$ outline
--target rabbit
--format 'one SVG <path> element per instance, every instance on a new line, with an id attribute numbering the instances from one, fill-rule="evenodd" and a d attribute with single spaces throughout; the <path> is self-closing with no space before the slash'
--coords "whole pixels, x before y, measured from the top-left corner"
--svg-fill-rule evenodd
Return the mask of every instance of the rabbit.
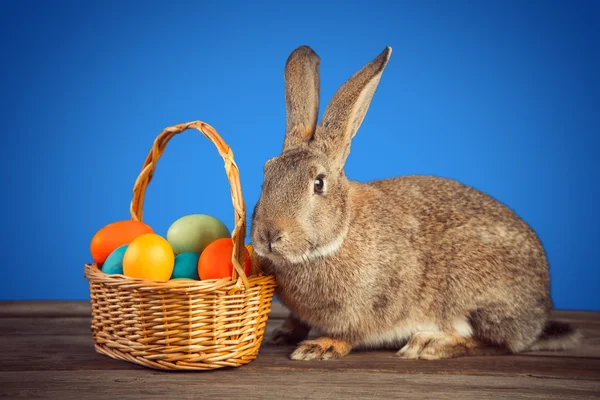
<path id="1" fill-rule="evenodd" d="M 318 124 L 320 57 L 309 46 L 299 46 L 288 56 L 285 66 L 286 131 L 281 154 L 266 161 L 262 190 L 252 214 L 250 238 L 263 271 L 275 275 L 277 283 L 276 296 L 291 312 L 269 340 L 273 343 L 296 345 L 289 357 L 294 360 L 324 360 L 344 357 L 353 350 L 392 349 L 400 358 L 432 360 L 468 356 L 509 354 L 535 350 L 557 350 L 575 347 L 582 335 L 572 325 L 548 319 L 553 305 L 550 294 L 549 268 L 544 248 L 533 229 L 504 204 L 476 189 L 449 178 L 409 175 L 363 183 L 347 179 L 344 168 L 352 140 L 361 125 L 392 51 L 389 47 L 347 80 L 335 93 Z M 312 328 L 319 333 L 315 340 L 308 340 Z"/>

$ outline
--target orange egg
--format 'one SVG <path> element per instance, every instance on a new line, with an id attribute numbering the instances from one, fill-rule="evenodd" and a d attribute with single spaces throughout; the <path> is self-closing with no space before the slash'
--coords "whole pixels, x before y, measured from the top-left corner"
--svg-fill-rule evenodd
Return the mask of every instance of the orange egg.
<path id="1" fill-rule="evenodd" d="M 233 249 L 233 240 L 230 238 L 221 238 L 209 244 L 201 254 L 198 263 L 198 273 L 201 280 L 228 278 L 232 277 L 233 268 L 233 264 L 231 260 Z M 245 248 L 245 272 L 247 276 L 250 272 L 251 264 L 250 254 L 247 248 Z"/>
<path id="2" fill-rule="evenodd" d="M 128 277 L 145 279 L 157 281 L 165 281 L 169 280 L 172 274 L 174 267 L 175 256 L 172 248 L 168 241 L 159 235 L 152 233 L 148 233 L 139 236 L 130 243 L 123 257 L 123 274 Z"/>
<path id="3" fill-rule="evenodd" d="M 109 255 L 117 248 L 123 245 L 128 244 L 140 235 L 147 233 L 153 233 L 153 229 L 149 226 L 141 221 L 127 220 L 122 220 L 106 225 L 97 232 L 92 239 L 90 246 L 91 255 L 96 263 L 101 266 Z"/>

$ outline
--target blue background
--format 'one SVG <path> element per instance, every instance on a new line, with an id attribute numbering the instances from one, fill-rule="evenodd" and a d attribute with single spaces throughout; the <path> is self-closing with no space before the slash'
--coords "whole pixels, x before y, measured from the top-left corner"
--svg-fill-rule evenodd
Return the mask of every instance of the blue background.
<path id="1" fill-rule="evenodd" d="M 337 87 L 389 44 L 394 51 L 367 115 L 355 139 L 346 169 L 348 177 L 363 181 L 407 174 L 429 174 L 451 177 L 485 191 L 513 208 L 538 232 L 547 250 L 551 266 L 553 298 L 558 309 L 600 309 L 598 257 L 598 140 L 600 116 L 600 13 L 597 1 L 490 2 L 486 1 L 292 2 L 122 2 L 25 2 L 4 0 L 0 6 L 2 142 L 0 158 L 2 178 L 2 247 L 0 299 L 88 299 L 88 287 L 83 275 L 83 264 L 90 261 L 89 242 L 96 230 L 111 221 L 127 219 L 132 186 L 155 136 L 167 125 L 199 119 L 212 124 L 233 149 L 240 168 L 245 199 L 250 211 L 259 196 L 264 161 L 280 152 L 285 125 L 283 69 L 287 56 L 298 45 L 309 44 L 321 56 L 321 112 Z M 145 220 L 163 235 L 172 221 L 187 213 L 208 213 L 233 226 L 233 215 L 223 163 L 209 141 L 192 130 L 171 141 L 146 196 Z"/>

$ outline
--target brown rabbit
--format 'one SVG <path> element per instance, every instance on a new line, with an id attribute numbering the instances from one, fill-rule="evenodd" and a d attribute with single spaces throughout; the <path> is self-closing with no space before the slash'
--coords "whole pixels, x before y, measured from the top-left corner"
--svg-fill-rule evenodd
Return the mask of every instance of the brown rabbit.
<path id="1" fill-rule="evenodd" d="M 263 266 L 275 275 L 278 282 L 277 297 L 293 312 L 270 340 L 276 343 L 300 343 L 290 358 L 300 360 L 340 358 L 355 348 L 393 347 L 402 358 L 436 359 L 483 354 L 515 353 L 529 350 L 569 348 L 575 345 L 580 335 L 570 325 L 548 320 L 552 303 L 549 291 L 549 271 L 544 249 L 534 231 L 509 208 L 484 193 L 453 180 L 423 176 L 409 176 L 364 183 L 349 180 L 344 173 L 344 165 L 349 153 L 351 141 L 361 124 L 391 53 L 390 47 L 350 78 L 335 94 L 318 125 L 320 59 L 310 47 L 302 46 L 290 53 L 285 69 L 287 124 L 282 154 L 265 162 L 263 191 L 253 213 L 251 239 Z M 315 340 L 306 340 L 311 327 L 322 335 Z"/>

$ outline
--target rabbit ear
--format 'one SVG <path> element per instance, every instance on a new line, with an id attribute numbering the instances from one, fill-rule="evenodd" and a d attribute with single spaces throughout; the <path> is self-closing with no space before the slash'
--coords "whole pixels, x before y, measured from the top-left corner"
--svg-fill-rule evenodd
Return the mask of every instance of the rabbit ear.
<path id="1" fill-rule="evenodd" d="M 321 122 L 317 127 L 312 145 L 322 151 L 337 165 L 342 169 L 350 150 L 350 145 L 365 116 L 384 69 L 391 55 L 392 48 L 387 46 L 382 53 L 352 76 L 347 82 L 342 85 L 334 95 L 326 109 Z"/>
<path id="2" fill-rule="evenodd" d="M 284 140 L 283 151 L 285 151 L 309 141 L 313 138 L 317 122 L 319 105 L 319 74 L 320 58 L 309 46 L 300 46 L 291 53 L 287 60 L 285 68 L 285 87 L 286 109 L 286 135 Z"/>

